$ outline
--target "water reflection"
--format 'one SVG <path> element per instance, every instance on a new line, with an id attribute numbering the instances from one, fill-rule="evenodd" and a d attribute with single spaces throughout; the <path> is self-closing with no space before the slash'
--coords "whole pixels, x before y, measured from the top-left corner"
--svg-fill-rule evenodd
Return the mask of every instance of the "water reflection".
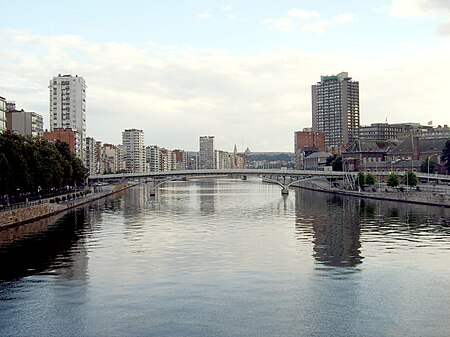
<path id="1" fill-rule="evenodd" d="M 199 199 L 200 211 L 202 215 L 209 215 L 215 213 L 215 206 L 217 190 L 216 187 L 219 181 L 214 179 L 210 179 L 212 180 L 197 181 L 197 185 L 199 186 Z"/>
<path id="2" fill-rule="evenodd" d="M 83 245 L 81 233 L 85 223 L 86 209 L 82 209 L 68 213 L 55 222 L 47 226 L 43 225 L 38 232 L 36 227 L 40 227 L 41 221 L 30 225 L 33 229 L 26 234 L 12 237 L 10 240 L 2 240 L 2 245 L 0 248 L 0 280 L 7 280 L 42 272 L 52 266 L 54 273 L 68 279 L 73 278 L 81 278 L 85 277 L 87 268 L 87 256 Z M 27 224 L 19 228 L 22 232 L 26 231 Z M 75 245 L 78 249 L 74 252 L 69 253 Z M 59 259 L 59 265 L 53 266 L 54 262 Z M 45 220 L 47 222 L 55 219 L 54 218 Z"/>
<path id="3" fill-rule="evenodd" d="M 43 225 L 30 225 L 28 234 L 22 229 L 0 235 L 1 278 L 0 287 L 0 335 L 157 335 L 183 336 L 188 335 L 210 336 L 223 335 L 349 336 L 406 335 L 444 335 L 450 328 L 447 318 L 450 307 L 448 286 L 449 270 L 446 258 L 450 249 L 448 221 L 449 210 L 359 199 L 301 190 L 294 191 L 282 198 L 279 187 L 250 179 L 245 182 L 228 180 L 185 182 L 172 182 L 162 186 L 156 197 L 149 197 L 147 186 L 139 186 Z M 16 260 L 16 254 L 23 254 L 23 258 Z M 8 260 L 18 264 L 3 265 Z"/>
<path id="4" fill-rule="evenodd" d="M 341 196 L 321 193 L 317 193 L 310 191 L 302 191 L 296 190 L 296 209 L 297 219 L 296 223 L 297 227 L 307 225 L 311 225 L 314 246 L 313 249 L 314 253 L 313 255 L 317 262 L 324 265 L 340 267 L 353 267 L 361 263 L 363 258 L 360 251 L 361 246 L 360 239 L 360 217 L 357 204 L 356 199 L 347 199 L 343 200 Z M 305 225 L 304 221 L 305 218 L 310 219 Z"/>

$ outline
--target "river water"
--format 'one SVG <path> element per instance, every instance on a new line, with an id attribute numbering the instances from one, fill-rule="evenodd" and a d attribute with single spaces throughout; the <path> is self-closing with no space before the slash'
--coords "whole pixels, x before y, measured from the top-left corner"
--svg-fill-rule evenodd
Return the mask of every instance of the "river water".
<path id="1" fill-rule="evenodd" d="M 219 179 L 170 183 L 161 188 L 154 198 L 143 185 L 65 215 L 0 233 L 0 336 L 450 336 L 450 209 L 365 200 L 303 190 L 292 190 L 287 198 L 282 196 L 279 187 L 251 179 L 246 181 Z"/>

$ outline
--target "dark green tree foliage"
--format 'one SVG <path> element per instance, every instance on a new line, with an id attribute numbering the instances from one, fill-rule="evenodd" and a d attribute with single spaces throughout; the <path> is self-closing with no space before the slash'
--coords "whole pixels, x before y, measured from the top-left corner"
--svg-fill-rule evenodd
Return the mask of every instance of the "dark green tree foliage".
<path id="1" fill-rule="evenodd" d="M 424 173 L 435 173 L 436 169 L 436 162 L 427 158 L 421 163 L 421 172 Z"/>
<path id="2" fill-rule="evenodd" d="M 441 160 L 444 164 L 447 173 L 450 173 L 450 140 L 447 140 L 446 144 L 443 150 L 442 151 Z"/>
<path id="3" fill-rule="evenodd" d="M 410 171 L 407 171 L 403 177 L 403 184 L 408 186 L 413 187 L 418 185 L 418 180 L 417 176 L 413 171 L 409 170 Z"/>
<path id="4" fill-rule="evenodd" d="M 363 172 L 358 172 L 358 174 L 356 178 L 356 186 L 357 186 L 363 189 L 365 184 L 365 176 Z"/>
<path id="5" fill-rule="evenodd" d="M 400 181 L 399 176 L 397 174 L 393 173 L 389 173 L 387 180 L 387 186 L 388 186 L 393 188 L 399 185 Z"/>
<path id="6" fill-rule="evenodd" d="M 336 154 L 331 156 L 326 159 L 326 166 L 332 166 L 333 171 L 343 171 L 343 164 L 342 157 Z"/>
<path id="7" fill-rule="evenodd" d="M 376 181 L 376 177 L 372 174 L 371 173 L 367 173 L 365 176 L 365 180 L 364 178 L 365 184 L 370 186 L 375 185 Z"/>
<path id="8" fill-rule="evenodd" d="M 87 171 L 82 164 L 80 160 L 71 154 L 67 144 L 59 142 L 51 143 L 41 138 L 27 138 L 19 135 L 8 133 L 0 133 L 0 195 L 30 192 L 36 192 L 39 188 L 42 190 L 48 190 L 54 188 L 59 188 L 67 185 L 71 186 L 83 183 L 87 175 Z"/>

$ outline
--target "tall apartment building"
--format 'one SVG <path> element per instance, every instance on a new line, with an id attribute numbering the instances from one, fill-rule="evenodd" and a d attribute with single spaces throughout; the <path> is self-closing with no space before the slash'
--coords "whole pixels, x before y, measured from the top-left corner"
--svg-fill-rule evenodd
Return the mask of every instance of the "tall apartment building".
<path id="1" fill-rule="evenodd" d="M 186 170 L 187 168 L 187 154 L 184 150 L 176 149 L 172 151 L 174 159 L 174 170 Z"/>
<path id="2" fill-rule="evenodd" d="M 325 147 L 339 147 L 347 144 L 358 138 L 358 133 L 360 125 L 359 92 L 359 82 L 353 80 L 349 77 L 347 72 L 342 72 L 337 75 L 329 76 L 321 76 L 321 81 L 312 86 L 312 132 L 324 132 L 325 136 Z"/>
<path id="3" fill-rule="evenodd" d="M 86 140 L 85 162 L 85 165 L 88 171 L 88 175 L 92 175 L 96 174 L 95 152 L 95 146 L 96 142 L 94 138 L 90 137 L 87 137 Z"/>
<path id="4" fill-rule="evenodd" d="M 140 172 L 144 172 L 146 165 L 146 161 L 144 141 L 144 134 L 142 130 L 134 129 L 126 129 L 122 134 L 122 142 L 124 149 L 124 159 L 126 167 L 127 172 L 135 173 Z"/>
<path id="5" fill-rule="evenodd" d="M 237 154 L 235 155 L 228 152 L 219 150 L 215 150 L 215 168 L 220 169 L 228 169 L 235 168 L 235 156 L 237 156 Z"/>
<path id="6" fill-rule="evenodd" d="M 9 110 L 6 112 L 7 126 L 8 131 L 18 133 L 24 136 L 41 137 L 43 136 L 43 116 L 35 112 L 30 112 L 22 110 L 17 110 Z"/>
<path id="7" fill-rule="evenodd" d="M 199 141 L 199 152 L 198 165 L 198 169 L 215 169 L 215 159 L 214 136 L 200 136 Z"/>
<path id="8" fill-rule="evenodd" d="M 159 147 L 156 145 L 146 146 L 146 159 L 148 167 L 149 172 L 157 172 L 161 171 L 160 164 L 160 156 Z"/>
<path id="9" fill-rule="evenodd" d="M 116 173 L 118 170 L 118 162 L 117 147 L 111 144 L 107 144 L 105 143 L 102 147 L 102 160 L 104 173 L 110 174 L 111 173 Z"/>
<path id="10" fill-rule="evenodd" d="M 75 155 L 85 163 L 86 137 L 86 85 L 84 79 L 81 77 L 69 75 L 59 75 L 52 78 L 49 83 L 50 99 L 50 132 L 57 128 L 65 129 L 70 128 L 77 133 L 75 149 Z"/>
<path id="11" fill-rule="evenodd" d="M 102 142 L 100 141 L 96 141 L 95 144 L 95 159 L 96 169 L 96 173 L 101 174 L 105 173 L 104 172 L 103 159 Z"/>
<path id="12" fill-rule="evenodd" d="M 174 158 L 174 154 L 172 151 L 165 148 L 161 148 L 159 149 L 160 161 L 160 171 L 170 171 L 174 170 L 174 162 L 175 162 Z"/>
<path id="13" fill-rule="evenodd" d="M 6 122 L 6 99 L 0 96 L 0 132 L 2 131 L 6 131 L 7 127 Z"/>
<path id="14" fill-rule="evenodd" d="M 117 172 L 126 172 L 126 168 L 125 155 L 124 156 L 125 149 L 123 145 L 122 144 L 118 144 L 120 145 L 117 145 Z"/>

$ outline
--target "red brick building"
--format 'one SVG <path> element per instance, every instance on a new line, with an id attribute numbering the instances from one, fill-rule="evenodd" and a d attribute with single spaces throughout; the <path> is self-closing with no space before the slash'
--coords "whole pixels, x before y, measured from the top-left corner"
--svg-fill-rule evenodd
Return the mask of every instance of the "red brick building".
<path id="1" fill-rule="evenodd" d="M 45 139 L 52 142 L 56 142 L 58 140 L 67 143 L 71 152 L 71 153 L 75 154 L 76 136 L 76 132 L 74 131 L 70 128 L 62 129 L 64 128 L 55 128 L 54 131 L 45 131 L 43 135 Z"/>
<path id="2" fill-rule="evenodd" d="M 321 152 L 325 151 L 325 134 L 322 132 L 313 132 L 310 128 L 306 128 L 302 131 L 298 131 L 294 133 L 294 143 L 295 165 L 296 169 L 302 169 L 304 165 L 303 166 L 303 161 L 306 155 L 312 152 Z"/>

